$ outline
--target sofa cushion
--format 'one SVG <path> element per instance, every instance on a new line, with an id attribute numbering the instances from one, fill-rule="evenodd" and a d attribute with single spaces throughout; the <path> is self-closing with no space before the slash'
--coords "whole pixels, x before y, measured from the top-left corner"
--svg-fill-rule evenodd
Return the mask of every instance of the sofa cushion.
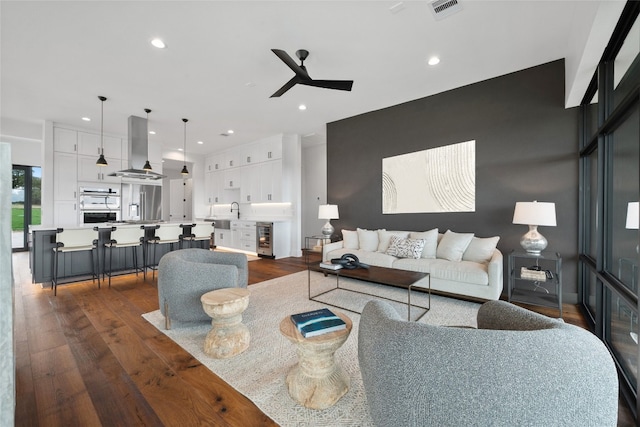
<path id="1" fill-rule="evenodd" d="M 426 273 L 430 273 L 433 266 L 442 263 L 450 263 L 450 261 L 434 259 L 427 259 L 421 258 L 417 259 L 406 258 L 402 259 L 397 259 L 393 264 L 393 268 L 404 270 L 411 271 Z"/>
<path id="2" fill-rule="evenodd" d="M 421 239 L 406 239 L 395 236 L 392 236 L 386 254 L 400 258 L 412 258 L 416 259 L 420 258 L 425 245 L 425 241 Z"/>
<path id="3" fill-rule="evenodd" d="M 491 259 L 495 250 L 500 237 L 498 236 L 487 238 L 482 238 L 474 237 L 465 251 L 461 260 L 483 263 L 488 263 Z"/>
<path id="4" fill-rule="evenodd" d="M 351 230 L 347 230 L 343 229 L 342 231 L 343 241 L 343 247 L 347 249 L 357 249 L 359 248 L 359 244 L 357 231 Z"/>
<path id="5" fill-rule="evenodd" d="M 359 261 L 370 265 L 382 267 L 392 268 L 394 262 L 397 258 L 383 253 L 366 251 L 358 249 L 357 250 L 341 248 L 327 253 L 328 259 L 338 258 L 345 254 L 349 253 L 358 257 Z"/>
<path id="6" fill-rule="evenodd" d="M 367 251 L 376 251 L 378 247 L 379 242 L 378 235 L 378 231 L 365 229 L 357 228 L 358 241 L 359 247 L 357 248 Z"/>
<path id="7" fill-rule="evenodd" d="M 431 265 L 430 270 L 430 274 L 432 278 L 435 278 L 458 282 L 480 285 L 489 285 L 489 277 L 486 264 L 484 264 L 468 261 L 461 261 L 459 262 L 444 262 Z"/>
<path id="8" fill-rule="evenodd" d="M 436 254 L 438 239 L 438 228 L 433 229 L 428 231 L 422 232 L 411 232 L 409 237 L 413 239 L 421 239 L 425 241 L 424 248 L 421 255 L 421 258 L 431 259 L 436 258 Z"/>
<path id="9" fill-rule="evenodd" d="M 409 237 L 409 231 L 388 231 L 384 229 L 380 229 L 382 230 L 378 230 L 379 243 L 377 251 L 380 252 L 385 252 L 387 250 L 392 236 L 397 236 L 401 238 L 405 238 Z"/>
<path id="10" fill-rule="evenodd" d="M 446 259 L 450 261 L 461 261 L 464 252 L 469 245 L 474 235 L 473 233 L 457 233 L 447 230 L 444 234 L 438 245 L 436 253 L 437 258 Z"/>

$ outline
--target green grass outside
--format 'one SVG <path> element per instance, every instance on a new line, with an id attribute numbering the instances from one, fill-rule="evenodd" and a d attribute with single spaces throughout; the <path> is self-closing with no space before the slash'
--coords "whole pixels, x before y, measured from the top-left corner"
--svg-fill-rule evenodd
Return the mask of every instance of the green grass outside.
<path id="1" fill-rule="evenodd" d="M 24 205 L 14 204 L 12 206 L 12 231 L 19 231 L 24 229 Z M 41 210 L 40 206 L 33 206 L 32 211 L 32 225 L 41 225 Z"/>

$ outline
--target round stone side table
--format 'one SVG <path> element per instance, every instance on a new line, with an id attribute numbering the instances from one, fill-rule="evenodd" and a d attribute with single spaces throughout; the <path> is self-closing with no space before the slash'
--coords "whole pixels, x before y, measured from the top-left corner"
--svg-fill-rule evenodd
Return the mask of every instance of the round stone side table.
<path id="1" fill-rule="evenodd" d="M 248 306 L 250 292 L 243 288 L 225 288 L 211 291 L 201 296 L 201 300 L 204 311 L 212 318 L 212 328 L 206 336 L 204 344 L 204 352 L 211 357 L 220 359 L 233 357 L 243 352 L 249 347 L 250 335 L 248 328 L 242 322 L 242 314 Z"/>
<path id="2" fill-rule="evenodd" d="M 345 321 L 346 325 L 345 329 L 307 338 L 303 337 L 294 324 L 289 315 L 280 322 L 280 332 L 290 341 L 295 344 L 299 361 L 287 375 L 286 380 L 290 396 L 301 405 L 313 409 L 325 409 L 335 404 L 349 390 L 350 380 L 343 368 L 336 364 L 334 354 L 348 338 L 352 328 L 352 321 L 343 313 L 333 310 L 334 313 Z"/>

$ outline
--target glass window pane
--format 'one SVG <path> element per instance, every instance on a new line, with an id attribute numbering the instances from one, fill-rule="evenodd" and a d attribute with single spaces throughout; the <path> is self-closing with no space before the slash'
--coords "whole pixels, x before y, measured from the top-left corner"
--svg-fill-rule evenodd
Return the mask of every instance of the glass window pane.
<path id="1" fill-rule="evenodd" d="M 610 194 L 611 206 L 610 220 L 608 229 L 610 233 L 610 253 L 611 259 L 607 260 L 608 271 L 614 275 L 632 290 L 637 291 L 637 284 L 633 272 L 637 267 L 638 256 L 636 249 L 638 242 L 638 229 L 627 229 L 627 214 L 629 202 L 638 202 L 640 194 L 640 176 L 638 170 L 638 166 L 640 162 L 640 145 L 639 141 L 640 129 L 640 114 L 638 108 L 612 133 L 613 155 L 612 162 Z"/>
<path id="2" fill-rule="evenodd" d="M 609 289 L 607 289 L 607 299 L 610 303 L 608 313 L 607 335 L 606 340 L 610 345 L 614 353 L 622 368 L 626 373 L 635 390 L 637 381 L 638 355 L 638 314 L 636 310 L 621 297 L 617 294 Z"/>
<path id="3" fill-rule="evenodd" d="M 640 80 L 640 76 L 634 70 L 638 70 L 638 55 L 640 52 L 640 25 L 637 19 L 624 42 L 614 61 L 614 107 L 618 105 L 627 94 L 634 90 Z"/>
<path id="4" fill-rule="evenodd" d="M 589 227 L 588 231 L 589 239 L 587 251 L 589 255 L 595 259 L 597 258 L 597 210 L 598 204 L 597 197 L 598 175 L 598 151 L 594 150 L 589 156 L 587 165 L 588 171 L 588 179 L 587 186 L 585 186 L 585 200 L 590 212 L 586 213 L 588 220 L 584 223 Z"/>
<path id="5" fill-rule="evenodd" d="M 25 204 L 25 178 L 26 174 L 24 169 L 16 168 L 12 168 L 12 184 L 11 207 L 12 235 L 12 248 L 24 248 L 24 224 L 25 214 L 24 210 Z"/>
<path id="6" fill-rule="evenodd" d="M 585 146 L 588 145 L 596 134 L 599 127 L 598 118 L 598 92 L 596 91 L 590 103 L 587 107 L 587 112 L 586 117 L 588 121 L 586 128 L 587 130 L 587 134 L 584 142 Z"/>
<path id="7" fill-rule="evenodd" d="M 31 210 L 31 225 L 41 225 L 41 167 L 31 167 L 32 171 L 31 202 L 32 203 Z"/>
<path id="8" fill-rule="evenodd" d="M 593 318 L 597 317 L 596 316 L 597 310 L 596 299 L 597 279 L 596 275 L 588 268 L 590 267 L 584 266 L 587 273 L 586 277 L 587 277 L 586 289 L 585 296 L 586 294 L 585 302 Z"/>

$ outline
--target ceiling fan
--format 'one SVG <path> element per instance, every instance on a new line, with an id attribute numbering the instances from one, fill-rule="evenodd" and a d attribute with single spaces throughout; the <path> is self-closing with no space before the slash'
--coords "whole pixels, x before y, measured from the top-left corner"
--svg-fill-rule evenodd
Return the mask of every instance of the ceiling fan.
<path id="1" fill-rule="evenodd" d="M 310 77 L 304 65 L 304 60 L 308 57 L 309 53 L 307 50 L 302 49 L 296 51 L 296 55 L 301 61 L 300 65 L 296 64 L 294 60 L 284 51 L 279 49 L 271 49 L 286 65 L 294 71 L 296 75 L 270 97 L 279 97 L 295 85 L 298 84 L 323 88 L 350 91 L 353 84 L 353 80 L 315 80 Z"/>

